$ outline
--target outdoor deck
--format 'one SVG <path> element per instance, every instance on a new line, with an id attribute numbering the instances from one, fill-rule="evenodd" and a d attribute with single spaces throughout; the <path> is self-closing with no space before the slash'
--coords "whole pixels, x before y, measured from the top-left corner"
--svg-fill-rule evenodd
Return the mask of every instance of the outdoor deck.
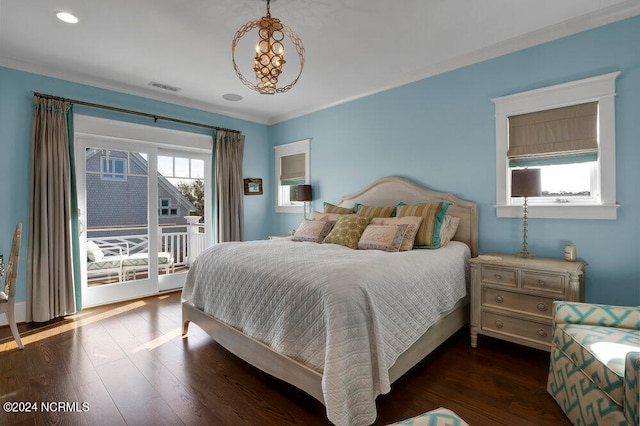
<path id="1" fill-rule="evenodd" d="M 87 286 L 92 287 L 148 278 L 148 262 L 135 263 L 126 263 L 130 258 L 137 258 L 139 262 L 140 256 L 149 253 L 149 231 L 147 227 L 119 227 L 105 228 L 87 228 L 87 241 L 91 241 L 97 245 L 104 256 L 110 256 L 112 261 L 107 262 L 107 258 L 98 265 L 94 262 L 87 262 L 92 264 L 87 273 Z M 158 227 L 157 233 L 158 251 L 163 254 L 167 252 L 173 273 L 188 271 L 190 264 L 205 248 L 205 241 L 204 224 L 197 223 L 198 217 L 189 217 L 189 223 L 176 225 L 162 225 Z M 159 269 L 160 274 L 170 273 L 166 262 Z"/>

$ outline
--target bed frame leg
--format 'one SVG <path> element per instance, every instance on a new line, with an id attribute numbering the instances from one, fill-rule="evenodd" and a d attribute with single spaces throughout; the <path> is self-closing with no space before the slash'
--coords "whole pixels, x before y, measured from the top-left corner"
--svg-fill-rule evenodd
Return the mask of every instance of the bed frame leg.
<path id="1" fill-rule="evenodd" d="M 182 326 L 182 336 L 185 337 L 188 333 L 188 329 L 190 321 L 191 320 L 184 320 Z"/>

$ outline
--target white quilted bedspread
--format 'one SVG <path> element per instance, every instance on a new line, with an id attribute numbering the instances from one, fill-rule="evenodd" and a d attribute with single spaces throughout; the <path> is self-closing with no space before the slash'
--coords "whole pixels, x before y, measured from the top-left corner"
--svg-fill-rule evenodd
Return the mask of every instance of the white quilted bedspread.
<path id="1" fill-rule="evenodd" d="M 376 417 L 375 397 L 390 390 L 388 371 L 399 355 L 411 345 L 434 323 L 466 295 L 466 275 L 469 251 L 465 244 L 453 242 L 438 250 L 413 250 L 408 252 L 390 253 L 374 250 L 354 250 L 337 245 L 282 240 L 218 244 L 201 254 L 190 269 L 183 292 L 183 297 L 208 314 L 271 346 L 275 350 L 304 363 L 322 374 L 322 385 L 328 419 L 336 425 L 361 425 L 373 423 Z"/>

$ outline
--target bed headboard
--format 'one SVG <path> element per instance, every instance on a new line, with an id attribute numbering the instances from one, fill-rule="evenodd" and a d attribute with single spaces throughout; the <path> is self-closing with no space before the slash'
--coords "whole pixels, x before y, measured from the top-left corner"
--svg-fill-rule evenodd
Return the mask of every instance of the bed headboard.
<path id="1" fill-rule="evenodd" d="M 478 253 L 478 230 L 477 203 L 461 199 L 449 193 L 436 192 L 421 186 L 405 178 L 394 176 L 390 176 L 376 180 L 363 189 L 353 194 L 345 196 L 334 204 L 344 207 L 353 207 L 355 203 L 374 206 L 394 206 L 401 202 L 408 204 L 427 203 L 446 201 L 450 203 L 447 214 L 461 218 L 454 240 L 463 242 L 469 246 L 472 257 L 476 257 Z"/>

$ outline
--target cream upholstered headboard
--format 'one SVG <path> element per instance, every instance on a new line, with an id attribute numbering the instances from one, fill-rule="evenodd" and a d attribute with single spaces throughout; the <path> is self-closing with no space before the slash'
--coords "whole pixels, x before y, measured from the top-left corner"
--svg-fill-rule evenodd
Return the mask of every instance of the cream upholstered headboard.
<path id="1" fill-rule="evenodd" d="M 421 186 L 405 178 L 394 176 L 389 176 L 377 180 L 358 192 L 343 197 L 334 204 L 343 207 L 353 207 L 355 203 L 374 206 L 394 206 L 401 202 L 408 204 L 429 203 L 444 201 L 451 203 L 446 214 L 461 218 L 454 240 L 463 242 L 469 246 L 472 257 L 476 257 L 478 253 L 478 230 L 477 203 L 461 199 L 451 194 L 434 191 Z"/>

